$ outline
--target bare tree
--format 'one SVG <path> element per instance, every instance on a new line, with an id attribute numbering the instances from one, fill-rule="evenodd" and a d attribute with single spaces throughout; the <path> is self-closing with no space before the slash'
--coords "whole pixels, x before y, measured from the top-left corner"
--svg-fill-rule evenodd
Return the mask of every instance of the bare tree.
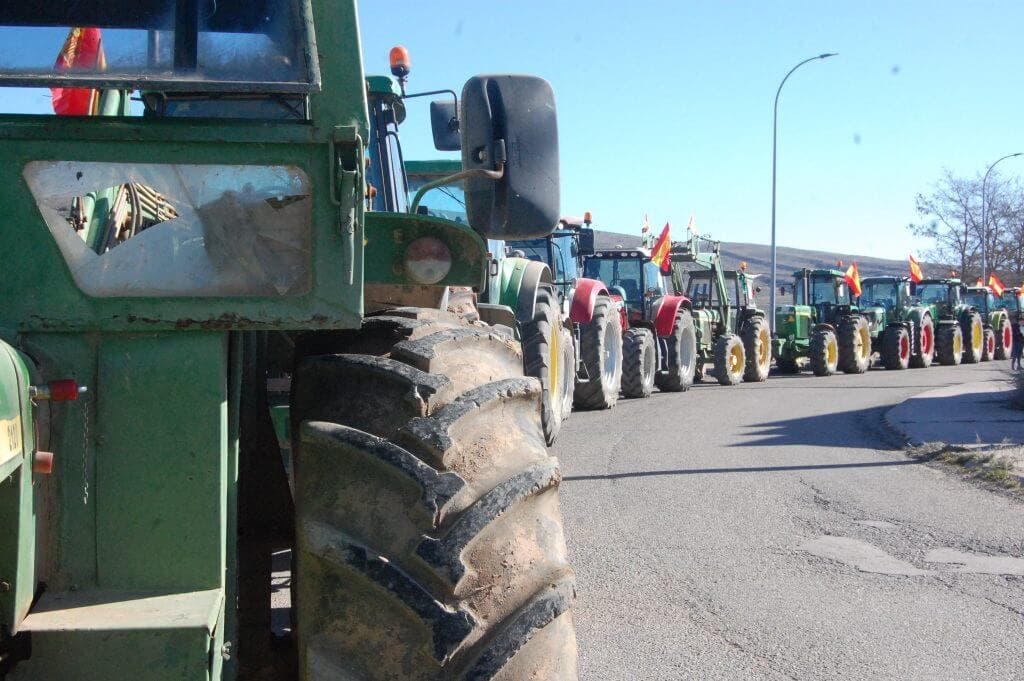
<path id="1" fill-rule="evenodd" d="M 1024 197 L 1019 182 L 1001 179 L 996 173 L 990 174 L 986 187 L 986 213 L 987 231 L 982 227 L 982 177 L 960 178 L 945 169 L 942 177 L 934 184 L 930 193 L 916 195 L 916 210 L 922 221 L 908 225 L 912 233 L 927 240 L 931 247 L 923 249 L 921 255 L 929 260 L 955 269 L 965 281 L 971 281 L 980 275 L 982 238 L 984 234 L 989 270 L 1019 277 L 1024 270 Z"/>

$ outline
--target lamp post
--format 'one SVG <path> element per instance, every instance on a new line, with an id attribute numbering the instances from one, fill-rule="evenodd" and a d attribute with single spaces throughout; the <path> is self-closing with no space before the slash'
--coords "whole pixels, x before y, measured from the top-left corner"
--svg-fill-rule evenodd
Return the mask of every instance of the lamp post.
<path id="1" fill-rule="evenodd" d="M 795 65 L 782 80 L 775 95 L 773 118 L 772 178 L 771 238 L 771 288 L 769 317 L 771 330 L 774 335 L 775 327 L 776 291 L 777 290 L 776 275 L 776 179 L 777 153 L 777 123 L 779 98 L 782 88 L 792 73 L 805 64 L 815 60 L 821 60 L 838 55 L 836 53 L 827 53 L 806 59 Z"/>
<path id="2" fill-rule="evenodd" d="M 989 166 L 983 179 L 982 190 L 982 258 L 981 277 L 983 285 L 987 285 L 987 217 L 986 213 L 987 203 L 986 189 L 988 176 L 994 167 L 1003 160 L 1024 155 L 1024 152 L 1017 152 L 1001 157 Z"/>

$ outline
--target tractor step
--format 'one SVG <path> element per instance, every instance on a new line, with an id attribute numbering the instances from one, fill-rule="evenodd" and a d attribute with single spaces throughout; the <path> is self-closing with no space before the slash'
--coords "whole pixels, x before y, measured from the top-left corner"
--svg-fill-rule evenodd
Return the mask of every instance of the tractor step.
<path id="1" fill-rule="evenodd" d="M 128 678 L 149 681 L 169 679 L 207 679 L 211 664 L 220 665 L 220 655 L 211 652 L 223 600 L 222 590 L 212 590 L 176 593 L 134 592 L 99 590 L 44 593 L 24 621 L 22 631 L 31 632 L 32 657 L 14 667 L 12 681 L 70 679 L 86 681 Z"/>

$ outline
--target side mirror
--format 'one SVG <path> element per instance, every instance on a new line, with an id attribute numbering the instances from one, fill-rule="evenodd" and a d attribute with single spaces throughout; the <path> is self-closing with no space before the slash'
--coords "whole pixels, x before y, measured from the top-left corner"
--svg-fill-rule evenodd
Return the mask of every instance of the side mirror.
<path id="1" fill-rule="evenodd" d="M 595 236 L 593 228 L 581 228 L 578 233 L 578 254 L 581 256 L 589 256 L 595 254 Z"/>
<path id="2" fill-rule="evenodd" d="M 471 78 L 462 89 L 460 136 L 464 171 L 495 171 L 504 167 L 500 180 L 478 174 L 465 179 L 465 197 L 469 224 L 485 237 L 510 240 L 541 237 L 553 232 L 560 216 L 560 192 L 557 118 L 553 92 L 549 83 L 537 76 L 484 75 Z"/>
<path id="3" fill-rule="evenodd" d="M 438 100 L 430 102 L 430 114 L 433 138 L 435 148 L 440 151 L 456 151 L 461 149 L 460 126 L 455 100 Z"/>

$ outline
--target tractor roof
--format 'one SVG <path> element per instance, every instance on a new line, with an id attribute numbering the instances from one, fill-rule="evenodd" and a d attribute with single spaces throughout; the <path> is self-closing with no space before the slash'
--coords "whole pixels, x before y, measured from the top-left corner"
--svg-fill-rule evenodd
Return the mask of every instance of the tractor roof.
<path id="1" fill-rule="evenodd" d="M 651 254 L 649 250 L 644 248 L 633 248 L 631 249 L 604 249 L 597 251 L 591 256 L 587 257 L 629 259 L 642 257 L 649 259 Z"/>
<path id="2" fill-rule="evenodd" d="M 881 276 L 872 276 L 861 279 L 861 284 L 879 282 L 904 282 L 909 280 L 909 277 L 905 276 L 898 276 L 885 275 Z"/>
<path id="3" fill-rule="evenodd" d="M 986 286 L 969 286 L 965 289 L 970 292 L 979 293 L 991 292 L 990 288 Z"/>
<path id="4" fill-rule="evenodd" d="M 960 279 L 956 278 L 931 278 L 927 279 L 923 279 L 917 284 L 936 284 L 959 285 L 962 283 Z"/>
<path id="5" fill-rule="evenodd" d="M 793 276 L 796 278 L 807 275 L 814 275 L 836 277 L 841 278 L 845 276 L 844 272 L 838 270 L 828 269 L 802 269 L 794 271 Z"/>
<path id="6" fill-rule="evenodd" d="M 442 177 L 462 171 L 462 164 L 460 160 L 456 159 L 435 159 L 433 160 L 413 160 L 405 161 L 405 167 L 407 174 L 422 176 L 433 176 Z"/>

